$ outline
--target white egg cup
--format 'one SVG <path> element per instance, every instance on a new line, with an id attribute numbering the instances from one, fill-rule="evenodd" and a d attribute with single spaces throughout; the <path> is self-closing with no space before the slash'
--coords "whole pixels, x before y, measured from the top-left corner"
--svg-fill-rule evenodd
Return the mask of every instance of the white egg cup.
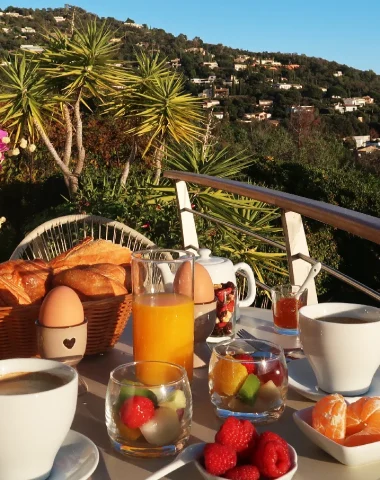
<path id="1" fill-rule="evenodd" d="M 59 361 L 75 368 L 82 359 L 85 353 L 87 342 L 87 321 L 86 319 L 80 324 L 75 326 L 59 327 L 49 327 L 41 325 L 38 320 L 35 322 L 37 339 L 38 352 L 42 358 Z M 79 395 L 87 392 L 88 388 L 84 380 L 79 375 Z"/>
<path id="2" fill-rule="evenodd" d="M 75 326 L 61 327 L 49 327 L 41 325 L 37 319 L 36 323 L 37 341 L 39 354 L 43 358 L 55 360 L 74 366 L 78 364 L 83 357 L 86 349 L 87 341 L 87 320 L 85 319 L 83 323 Z"/>

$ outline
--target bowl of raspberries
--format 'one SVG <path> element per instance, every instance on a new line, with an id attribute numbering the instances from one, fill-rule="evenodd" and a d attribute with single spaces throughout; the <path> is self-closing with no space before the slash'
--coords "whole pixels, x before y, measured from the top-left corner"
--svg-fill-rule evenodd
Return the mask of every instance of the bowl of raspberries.
<path id="1" fill-rule="evenodd" d="M 205 445 L 202 457 L 196 461 L 196 466 L 205 480 L 221 480 L 225 479 L 234 480 L 266 480 L 273 479 L 290 480 L 294 475 L 297 469 L 297 453 L 282 437 L 271 431 L 266 431 L 259 434 L 254 425 L 247 420 L 240 420 L 234 417 L 229 417 L 224 423 L 216 434 L 214 443 L 209 443 Z"/>

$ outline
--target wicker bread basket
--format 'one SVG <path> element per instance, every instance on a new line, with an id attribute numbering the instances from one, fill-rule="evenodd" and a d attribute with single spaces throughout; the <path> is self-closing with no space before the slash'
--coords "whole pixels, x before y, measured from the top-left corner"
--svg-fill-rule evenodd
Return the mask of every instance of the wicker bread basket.
<path id="1" fill-rule="evenodd" d="M 71 215 L 65 217 L 61 217 L 45 223 L 34 230 L 22 241 L 12 254 L 11 259 L 26 259 L 41 258 L 48 261 L 63 252 L 68 250 L 83 238 L 90 235 L 94 238 L 101 238 L 126 246 L 132 250 L 137 250 L 154 247 L 154 243 L 136 231 L 121 223 L 101 217 L 85 215 Z M 86 355 L 102 353 L 110 349 L 116 344 L 126 325 L 132 309 L 132 295 L 128 294 L 105 299 L 83 302 L 84 312 L 88 322 L 88 333 Z M 35 322 L 38 317 L 40 307 L 37 305 L 0 308 L 0 359 L 19 357 L 29 357 L 38 355 L 37 348 Z"/>

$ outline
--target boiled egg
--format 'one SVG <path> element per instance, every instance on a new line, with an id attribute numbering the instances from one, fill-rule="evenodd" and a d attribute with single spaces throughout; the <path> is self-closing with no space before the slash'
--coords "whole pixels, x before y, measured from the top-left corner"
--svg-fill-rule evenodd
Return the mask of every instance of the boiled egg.
<path id="1" fill-rule="evenodd" d="M 40 308 L 39 317 L 39 323 L 46 327 L 52 327 L 54 328 L 75 326 L 84 322 L 84 313 L 83 306 L 79 297 L 74 290 L 66 286 L 59 286 L 52 289 L 46 296 Z"/>
<path id="2" fill-rule="evenodd" d="M 199 304 L 208 303 L 213 301 L 215 296 L 213 283 L 207 269 L 202 265 L 198 263 L 194 263 L 194 303 Z M 191 284 L 192 286 L 191 266 L 190 262 L 184 262 L 177 271 L 173 283 L 173 292 L 181 294 L 188 296 L 191 296 Z"/>

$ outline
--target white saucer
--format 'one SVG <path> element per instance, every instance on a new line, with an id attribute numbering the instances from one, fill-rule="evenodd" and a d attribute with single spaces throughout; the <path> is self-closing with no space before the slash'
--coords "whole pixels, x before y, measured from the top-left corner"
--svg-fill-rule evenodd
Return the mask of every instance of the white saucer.
<path id="1" fill-rule="evenodd" d="M 99 461 L 99 453 L 95 444 L 85 436 L 75 431 L 70 430 L 56 456 L 51 473 L 47 480 L 87 480 L 95 470 Z"/>
<path id="2" fill-rule="evenodd" d="M 288 363 L 288 381 L 289 387 L 293 389 L 301 395 L 311 400 L 317 401 L 329 394 L 318 388 L 316 378 L 314 373 L 306 357 L 305 359 L 294 360 Z M 375 374 L 369 390 L 364 394 L 360 396 L 350 397 L 345 397 L 345 398 L 349 404 L 357 400 L 363 396 L 380 396 L 380 367 Z"/>

